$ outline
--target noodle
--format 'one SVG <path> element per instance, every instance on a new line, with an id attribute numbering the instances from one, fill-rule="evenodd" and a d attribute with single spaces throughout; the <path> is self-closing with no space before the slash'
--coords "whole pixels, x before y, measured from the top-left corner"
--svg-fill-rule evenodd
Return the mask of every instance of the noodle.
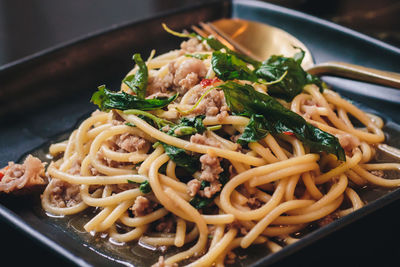
<path id="1" fill-rule="evenodd" d="M 339 154 L 312 149 L 309 144 L 290 131 L 266 133 L 248 144 L 238 143 L 238 139 L 248 134 L 253 117 L 231 112 L 220 86 L 222 82 L 211 61 L 212 50 L 207 43 L 192 39 L 183 45 L 196 44 L 196 51 L 181 49 L 158 56 L 153 51 L 143 67 L 135 54 L 137 66 L 130 71 L 121 86 L 121 92 L 133 96 L 140 86 L 127 83 L 126 79 L 136 75 L 144 67 L 148 68 L 147 100 L 166 101 L 158 96 L 170 97 L 177 91 L 180 95 L 162 107 L 154 110 L 144 108 L 140 111 L 108 108 L 95 112 L 72 132 L 68 140 L 50 146 L 49 151 L 57 159 L 48 166 L 47 175 L 52 179 L 42 194 L 42 208 L 50 214 L 65 215 L 76 214 L 91 208 L 96 211 L 83 228 L 89 232 L 107 232 L 110 239 L 120 242 L 136 241 L 156 247 L 171 246 L 182 248 L 180 252 L 159 262 L 169 265 L 186 263 L 190 266 L 222 266 L 227 258 L 233 258 L 233 249 L 239 247 L 246 248 L 254 244 L 265 244 L 273 253 L 283 247 L 273 241 L 276 236 L 289 245 L 299 240 L 292 234 L 300 232 L 309 225 L 329 216 L 336 217 L 344 216 L 362 207 L 364 202 L 356 191 L 361 186 L 399 187 L 400 179 L 387 179 L 383 172 L 387 170 L 400 170 L 400 163 L 374 163 L 375 146 L 384 141 L 383 122 L 379 117 L 364 112 L 329 89 L 320 90 L 315 84 L 309 84 L 289 102 L 280 101 L 283 107 L 301 116 L 310 124 L 334 136 L 346 153 L 344 161 L 338 160 Z M 259 94 L 268 94 L 271 86 L 280 82 L 289 74 L 287 70 L 278 80 L 263 83 L 233 79 L 239 85 L 252 85 Z M 354 118 L 364 126 L 356 128 L 350 118 Z M 71 193 L 61 206 L 58 199 L 65 197 L 67 191 Z"/>

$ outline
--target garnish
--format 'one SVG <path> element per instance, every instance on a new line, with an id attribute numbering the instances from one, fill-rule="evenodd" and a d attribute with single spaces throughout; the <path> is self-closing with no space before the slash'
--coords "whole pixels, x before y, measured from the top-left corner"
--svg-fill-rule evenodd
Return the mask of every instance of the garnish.
<path id="1" fill-rule="evenodd" d="M 203 79 L 200 81 L 200 85 L 204 88 L 205 87 L 207 87 L 214 84 L 215 83 L 220 82 L 220 81 L 216 76 L 215 78 L 209 79 Z"/>
<path id="2" fill-rule="evenodd" d="M 215 194 L 210 198 L 204 197 L 197 195 L 192 198 L 189 202 L 191 205 L 197 209 L 200 209 L 206 207 L 212 203 L 217 194 Z M 224 171 L 220 174 L 218 179 L 221 184 L 221 189 L 229 180 L 229 167 L 227 163 L 226 165 L 226 162 L 221 163 L 225 166 L 223 166 Z M 202 181 L 201 183 L 200 190 L 204 190 L 206 187 L 210 186 L 210 183 L 206 181 Z"/>
<path id="3" fill-rule="evenodd" d="M 171 160 L 175 162 L 177 166 L 184 168 L 188 173 L 193 174 L 200 169 L 200 162 L 198 157 L 192 156 L 186 153 L 186 150 L 173 146 L 163 143 L 162 144 L 163 146 L 166 154 L 170 157 Z"/>
<path id="4" fill-rule="evenodd" d="M 142 193 L 147 194 L 151 192 L 152 190 L 150 184 L 148 180 L 143 181 L 145 182 L 139 183 L 138 183 L 128 179 L 127 182 L 131 184 L 139 184 L 139 188 Z"/>
<path id="5" fill-rule="evenodd" d="M 185 54 L 185 58 L 186 57 L 196 58 L 200 60 L 204 60 L 210 57 L 210 54 L 202 54 L 199 53 L 195 54 Z"/>
<path id="6" fill-rule="evenodd" d="M 142 182 L 139 187 L 140 191 L 145 194 L 147 194 L 151 192 L 152 190 L 150 184 L 148 180 L 147 180 L 143 182 Z"/>
<path id="7" fill-rule="evenodd" d="M 295 54 L 292 58 L 276 55 L 272 56 L 261 64 L 261 66 L 254 71 L 257 77 L 267 81 L 268 87 L 268 93 L 269 95 L 283 99 L 290 102 L 294 97 L 302 92 L 303 88 L 306 84 L 315 84 L 322 89 L 324 86 L 319 78 L 308 73 L 301 68 L 301 63 L 304 57 L 305 53 L 304 51 L 300 49 L 301 51 Z"/>
<path id="8" fill-rule="evenodd" d="M 207 88 L 206 92 L 201 95 L 201 96 L 196 102 L 190 109 L 185 111 L 180 109 L 177 106 L 176 109 L 180 114 L 186 115 L 189 114 L 194 110 L 197 108 L 200 103 L 204 98 L 207 95 L 214 89 L 216 88 L 214 87 L 212 87 L 208 89 Z"/>
<path id="9" fill-rule="evenodd" d="M 213 52 L 211 61 L 212 67 L 218 78 L 224 81 L 237 79 L 242 80 L 257 81 L 257 76 L 247 67 L 247 63 L 239 58 L 234 54 L 226 53 L 219 51 Z"/>
<path id="10" fill-rule="evenodd" d="M 230 81 L 219 86 L 224 92 L 227 103 L 231 111 L 235 114 L 242 115 L 250 117 L 250 121 L 238 142 L 244 144 L 257 141 L 269 133 L 274 134 L 282 134 L 286 132 L 291 132 L 300 140 L 313 151 L 318 152 L 326 152 L 336 155 L 339 160 L 346 160 L 344 151 L 336 137 L 308 123 L 299 115 L 287 109 L 271 96 L 258 92 L 250 85 L 243 85 Z"/>
<path id="11" fill-rule="evenodd" d="M 160 118 L 152 114 L 151 113 L 136 109 L 128 109 L 130 110 L 125 110 L 124 113 L 126 114 L 139 116 L 143 118 L 144 117 L 151 120 L 152 121 L 156 124 L 158 128 L 161 128 L 168 125 L 174 125 L 174 123 L 165 119 Z"/>
<path id="12" fill-rule="evenodd" d="M 136 93 L 137 97 L 140 99 L 144 99 L 146 95 L 146 91 L 148 80 L 148 70 L 146 65 L 139 54 L 134 54 L 133 59 L 138 67 L 137 73 L 127 76 L 123 81 L 132 91 Z"/>
<path id="13" fill-rule="evenodd" d="M 110 91 L 103 85 L 98 87 L 98 91 L 95 92 L 92 96 L 91 101 L 98 106 L 101 110 L 106 111 L 111 109 L 126 110 L 130 109 L 147 110 L 153 110 L 162 108 L 166 106 L 177 98 L 178 94 L 174 95 L 169 98 L 142 99 L 135 95 L 131 95 L 124 92 L 116 92 Z"/>

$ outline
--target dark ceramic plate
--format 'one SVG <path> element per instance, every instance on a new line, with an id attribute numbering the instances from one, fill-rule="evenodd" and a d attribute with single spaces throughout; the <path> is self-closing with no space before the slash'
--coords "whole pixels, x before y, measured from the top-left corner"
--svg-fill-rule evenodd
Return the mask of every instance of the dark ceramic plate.
<path id="1" fill-rule="evenodd" d="M 317 63 L 329 60 L 343 61 L 392 71 L 400 73 L 400 50 L 396 48 L 340 26 L 294 11 L 261 2 L 245 1 L 213 1 L 183 10 L 178 10 L 163 16 L 108 29 L 78 41 L 57 47 L 18 62 L 0 68 L 0 122 L 5 125 L 0 132 L 0 166 L 5 165 L 9 160 L 18 161 L 27 153 L 33 152 L 40 155 L 48 144 L 73 128 L 79 120 L 95 109 L 88 102 L 91 94 L 99 84 L 104 84 L 117 89 L 122 78 L 132 65 L 131 58 L 133 51 L 148 54 L 154 47 L 159 54 L 179 46 L 179 40 L 165 33 L 159 25 L 164 21 L 173 29 L 183 29 L 202 21 L 209 21 L 224 17 L 236 17 L 263 22 L 286 30 L 301 40 L 312 52 Z M 42 247 L 33 249 L 39 253 L 46 248 L 65 259 L 67 263 L 82 266 L 121 266 L 133 264 L 139 266 L 149 266 L 157 256 L 134 245 L 127 248 L 107 245 L 101 242 L 96 243 L 89 235 L 80 233 L 79 222 L 75 219 L 67 223 L 57 218 L 49 218 L 40 209 L 37 196 L 23 197 L 1 196 L 0 201 L 0 219 L 20 231 Z M 394 224 L 400 220 L 391 216 L 392 209 L 399 206 L 400 191 L 371 191 L 362 193 L 371 201 L 365 207 L 307 235 L 297 242 L 272 255 L 266 248 L 258 246 L 247 252 L 247 257 L 237 265 L 262 266 L 278 262 L 305 265 L 313 258 L 318 260 L 326 257 L 343 258 L 369 248 L 357 238 L 364 235 L 359 229 L 369 229 L 368 237 L 383 242 L 378 230 L 385 226 L 395 228 Z M 400 92 L 393 89 L 332 77 L 325 77 L 326 81 L 336 90 L 370 112 L 381 115 L 386 121 L 385 130 L 388 134 L 388 142 L 394 146 L 400 147 L 400 120 L 397 115 L 400 105 Z M 346 254 L 347 249 L 353 249 L 352 254 Z M 374 216 L 379 216 L 379 220 L 373 220 Z M 398 237 L 399 230 L 393 234 Z"/>

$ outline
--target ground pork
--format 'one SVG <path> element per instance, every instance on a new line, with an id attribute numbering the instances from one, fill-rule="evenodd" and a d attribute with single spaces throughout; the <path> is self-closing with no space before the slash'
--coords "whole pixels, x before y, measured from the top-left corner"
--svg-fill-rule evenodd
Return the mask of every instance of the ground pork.
<path id="1" fill-rule="evenodd" d="M 123 134 L 117 135 L 110 139 L 108 142 L 109 147 L 114 151 L 124 153 L 128 153 L 135 152 L 139 150 L 147 149 L 151 146 L 150 142 L 143 138 L 129 133 L 125 133 Z M 105 156 L 102 150 L 97 151 L 97 158 L 105 165 L 109 167 L 116 168 L 123 166 L 129 165 L 129 162 L 125 162 L 115 161 L 110 159 Z M 90 165 L 90 168 L 92 175 L 98 175 L 100 174 L 97 169 Z"/>
<path id="2" fill-rule="evenodd" d="M 115 126 L 121 125 L 125 123 L 125 120 L 114 110 L 110 111 L 112 112 L 112 119 L 111 124 Z"/>
<path id="3" fill-rule="evenodd" d="M 152 212 L 151 202 L 145 197 L 141 196 L 138 196 L 135 200 L 135 201 L 132 207 L 132 210 L 135 216 L 143 216 L 147 214 Z"/>
<path id="4" fill-rule="evenodd" d="M 179 265 L 176 263 L 170 264 L 166 264 L 164 261 L 164 257 L 162 256 L 160 256 L 158 262 L 152 265 L 151 267 L 176 267 Z"/>
<path id="5" fill-rule="evenodd" d="M 335 213 L 331 213 L 333 214 L 330 214 L 318 220 L 317 221 L 318 226 L 322 227 L 326 225 L 331 223 L 338 218 L 338 215 Z"/>
<path id="6" fill-rule="evenodd" d="M 188 193 L 191 197 L 194 197 L 199 191 L 201 186 L 201 182 L 195 178 L 187 183 Z"/>
<path id="7" fill-rule="evenodd" d="M 157 77 L 150 76 L 148 80 L 148 85 L 146 90 L 148 97 L 146 98 L 153 98 L 157 96 L 168 95 L 168 88 L 172 87 L 173 83 L 174 75 L 175 70 L 173 61 L 169 65 L 169 73 L 162 77 L 156 76 Z"/>
<path id="8" fill-rule="evenodd" d="M 120 152 L 135 152 L 143 149 L 150 145 L 150 143 L 145 139 L 136 135 L 133 135 L 129 133 L 125 133 L 123 134 L 114 136 L 111 142 L 112 143 L 112 147 L 115 151 Z"/>
<path id="9" fill-rule="evenodd" d="M 136 188 L 138 188 L 139 185 L 136 183 L 126 183 L 122 184 L 117 184 L 111 185 L 112 187 L 112 192 L 115 193 L 119 193 L 128 190 Z"/>
<path id="10" fill-rule="evenodd" d="M 199 192 L 200 196 L 208 198 L 210 198 L 216 194 L 216 193 L 221 191 L 221 188 L 222 186 L 220 182 L 216 180 L 217 181 L 214 181 L 210 182 L 210 185 L 204 188 L 203 191 L 201 191 Z"/>
<path id="11" fill-rule="evenodd" d="M 236 255 L 234 252 L 230 251 L 229 251 L 226 256 L 225 261 L 226 264 L 231 265 L 229 264 L 233 264 L 235 263 Z"/>
<path id="12" fill-rule="evenodd" d="M 203 61 L 195 58 L 189 58 L 177 66 L 177 63 L 174 64 L 176 69 L 175 72 L 173 82 L 177 89 L 180 94 L 184 94 L 189 89 L 200 82 L 200 79 L 205 77 L 207 73 L 207 69 Z"/>
<path id="13" fill-rule="evenodd" d="M 186 93 L 190 89 L 194 86 L 199 83 L 202 78 L 204 78 L 207 73 L 207 69 L 203 61 L 195 58 L 188 58 L 179 64 L 175 61 L 170 62 L 168 65 L 168 73 L 162 77 L 158 76 L 154 77 L 150 76 L 148 81 L 147 94 L 148 98 L 153 98 L 157 96 L 171 96 L 171 91 L 167 91 L 170 89 L 177 92 L 182 95 Z"/>
<path id="14" fill-rule="evenodd" d="M 128 163 L 123 162 L 115 161 L 108 158 L 104 156 L 104 155 L 101 149 L 97 153 L 97 158 L 105 165 L 109 167 L 116 168 L 118 168 L 127 164 Z M 98 170 L 91 165 L 90 164 L 89 168 L 93 176 L 99 175 L 101 174 Z"/>
<path id="15" fill-rule="evenodd" d="M 192 53 L 206 51 L 208 50 L 206 46 L 199 40 L 196 38 L 190 38 L 189 40 L 185 41 L 182 42 L 180 46 L 183 51 L 190 53 Z"/>
<path id="16" fill-rule="evenodd" d="M 95 168 L 91 165 L 89 165 L 89 168 L 90 172 L 93 176 L 97 176 L 100 175 L 100 172 Z"/>
<path id="17" fill-rule="evenodd" d="M 192 72 L 188 74 L 187 74 L 185 78 L 181 79 L 178 83 L 182 89 L 181 91 L 186 92 L 190 89 L 195 85 L 199 83 L 200 80 L 198 74 Z"/>
<path id="18" fill-rule="evenodd" d="M 223 172 L 223 169 L 220 164 L 222 159 L 212 156 L 208 154 L 205 154 L 200 157 L 201 167 L 201 174 L 198 181 L 195 179 L 190 181 L 188 184 L 188 191 L 191 196 L 193 196 L 198 193 L 201 196 L 205 197 L 210 198 L 216 193 L 220 191 L 222 186 L 219 180 L 219 174 Z M 209 138 L 204 135 L 200 134 L 196 134 L 191 136 L 190 141 L 194 143 L 216 147 L 221 147 L 221 145 L 218 141 L 213 138 Z M 210 183 L 208 187 L 207 185 L 203 190 L 200 190 L 201 185 L 201 181 L 206 181 Z"/>
<path id="19" fill-rule="evenodd" d="M 256 198 L 254 197 L 252 197 L 248 199 L 247 204 L 251 209 L 257 209 L 261 207 L 262 206 L 262 202 Z"/>
<path id="20" fill-rule="evenodd" d="M 221 147 L 221 143 L 216 140 L 217 139 L 207 137 L 203 134 L 200 134 L 196 133 L 196 134 L 191 136 L 190 138 L 190 142 L 198 144 L 210 146 L 217 147 Z"/>
<path id="21" fill-rule="evenodd" d="M 193 110 L 192 114 L 197 115 L 218 116 L 218 119 L 221 120 L 229 115 L 229 109 L 226 103 L 224 93 L 222 90 L 215 89 L 210 91 L 202 100 L 197 107 Z M 198 100 L 208 89 L 207 87 L 205 88 L 200 85 L 196 85 L 192 90 L 194 90 L 193 95 L 189 100 L 189 104 L 195 104 Z"/>
<path id="22" fill-rule="evenodd" d="M 54 179 L 53 183 L 52 181 L 52 186 L 49 198 L 50 198 L 50 202 L 55 206 L 61 208 L 71 207 L 76 205 L 80 203 L 81 201 L 80 189 L 78 184 L 71 184 L 67 182 L 58 179 Z"/>
<path id="23" fill-rule="evenodd" d="M 27 189 L 46 184 L 44 170 L 45 172 L 45 164 L 41 162 L 38 158 L 28 155 L 23 164 L 16 164 L 13 162 L 9 162 L 7 167 L 3 168 L 0 172 L 0 192 L 4 192 L 7 193 L 17 191 L 23 188 Z"/>
<path id="24" fill-rule="evenodd" d="M 163 217 L 158 223 L 155 228 L 157 232 L 170 233 L 174 232 L 175 228 L 175 224 L 173 218 L 169 217 Z"/>
<path id="25" fill-rule="evenodd" d="M 204 181 L 213 182 L 219 179 L 219 174 L 223 172 L 223 168 L 220 165 L 220 161 L 221 161 L 218 157 L 212 156 L 208 154 L 205 154 L 200 157 L 201 167 L 202 172 L 200 176 L 200 180 Z"/>
<path id="26" fill-rule="evenodd" d="M 385 174 L 383 170 L 374 170 L 370 171 L 370 173 L 378 177 L 382 178 L 386 175 Z"/>
<path id="27" fill-rule="evenodd" d="M 339 133 L 334 135 L 339 139 L 339 142 L 340 144 L 347 153 L 350 153 L 356 148 L 360 145 L 360 141 L 356 136 L 346 133 Z"/>
<path id="28" fill-rule="evenodd" d="M 74 175 L 78 175 L 80 174 L 81 166 L 81 162 L 78 160 L 74 161 L 74 162 L 70 168 L 67 172 Z"/>

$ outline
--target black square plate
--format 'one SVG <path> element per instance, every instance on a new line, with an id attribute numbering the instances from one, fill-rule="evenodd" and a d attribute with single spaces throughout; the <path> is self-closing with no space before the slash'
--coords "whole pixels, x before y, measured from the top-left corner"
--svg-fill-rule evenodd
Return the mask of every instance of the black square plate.
<path id="1" fill-rule="evenodd" d="M 26 154 L 45 145 L 61 135 L 70 131 L 80 119 L 88 115 L 95 107 L 88 103 L 90 96 L 98 85 L 106 84 L 111 88 L 118 88 L 123 76 L 132 67 L 131 56 L 135 51 L 148 55 L 152 48 L 161 53 L 178 47 L 180 40 L 165 33 L 160 25 L 164 22 L 174 29 L 187 29 L 201 21 L 210 21 L 224 17 L 236 17 L 263 22 L 283 29 L 300 39 L 312 52 L 316 63 L 331 60 L 342 61 L 396 72 L 400 72 L 400 49 L 394 47 L 348 29 L 323 20 L 284 8 L 256 1 L 209 1 L 202 4 L 198 4 L 189 9 L 177 10 L 163 16 L 110 28 L 77 41 L 54 48 L 12 64 L 0 67 L 0 122 L 8 127 L 1 127 L 0 136 L 0 166 L 5 165 L 9 160 L 18 161 Z M 79 234 L 79 230 L 70 225 L 65 225 L 56 218 L 48 218 L 38 206 L 39 196 L 31 197 L 0 196 L 0 219 L 16 228 L 44 247 L 36 250 L 40 251 L 47 248 L 60 255 L 70 263 L 82 266 L 120 266 L 129 265 L 124 255 L 112 248 L 99 247 L 86 235 Z M 384 223 L 378 224 L 370 218 L 374 215 L 381 216 L 380 221 L 388 220 L 400 223 L 400 219 L 391 217 L 392 207 L 399 207 L 400 190 L 388 191 L 359 210 L 309 234 L 297 242 L 274 254 L 269 254 L 266 248 L 258 248 L 250 252 L 241 265 L 262 266 L 293 258 L 305 266 L 307 259 L 298 254 L 311 255 L 316 251 L 322 255 L 331 256 L 340 259 L 341 243 L 349 243 L 346 237 L 357 238 L 357 230 L 353 227 L 362 227 L 361 221 L 368 223 L 367 227 L 372 229 L 368 236 L 376 237 L 373 223 L 383 228 Z M 339 78 L 325 77 L 326 82 L 343 95 L 351 99 L 365 110 L 382 116 L 386 121 L 385 131 L 390 134 L 389 144 L 400 147 L 400 130 L 398 113 L 400 109 L 400 91 L 379 86 Z M 141 266 L 153 263 L 136 256 L 130 263 Z M 336 245 L 324 244 L 322 240 L 328 240 Z M 322 250 L 333 250 L 332 253 L 323 254 Z M 364 248 L 360 241 L 354 245 Z M 316 248 L 314 244 L 320 244 L 320 249 Z M 312 246 L 313 252 L 309 251 Z"/>

